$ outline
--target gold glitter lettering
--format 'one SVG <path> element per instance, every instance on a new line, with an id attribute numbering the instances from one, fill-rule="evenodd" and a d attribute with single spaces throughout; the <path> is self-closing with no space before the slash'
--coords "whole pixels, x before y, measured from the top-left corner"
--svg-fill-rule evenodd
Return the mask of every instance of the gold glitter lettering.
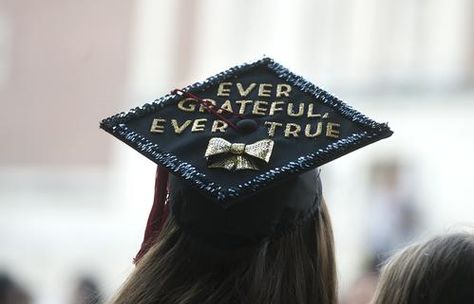
<path id="1" fill-rule="evenodd" d="M 163 124 L 167 121 L 164 119 L 153 119 L 152 124 L 150 130 L 151 133 L 162 133 L 164 132 L 164 128 Z"/>
<path id="2" fill-rule="evenodd" d="M 179 101 L 177 105 L 178 109 L 179 109 L 186 112 L 191 112 L 195 111 L 196 105 L 195 107 L 196 100 L 192 98 L 187 98 Z"/>
<path id="3" fill-rule="evenodd" d="M 201 119 L 197 119 L 193 121 L 193 126 L 192 124 L 191 132 L 200 132 L 204 131 L 205 125 L 205 124 L 207 121 L 206 117 Z"/>
<path id="4" fill-rule="evenodd" d="M 262 101 L 256 100 L 253 106 L 252 114 L 265 116 L 266 114 L 267 109 L 266 106 L 268 106 L 268 102 L 264 101 Z M 264 106 L 266 107 L 261 107 Z"/>
<path id="5" fill-rule="evenodd" d="M 240 105 L 239 112 L 239 114 L 244 114 L 246 109 L 247 104 L 250 104 L 254 102 L 251 100 L 236 100 L 235 103 Z"/>
<path id="6" fill-rule="evenodd" d="M 221 120 L 214 120 L 213 123 L 211 130 L 212 134 L 213 133 L 218 131 L 223 133 L 225 132 L 228 125 L 227 123 Z"/>
<path id="7" fill-rule="evenodd" d="M 237 83 L 236 85 L 239 92 L 240 96 L 244 97 L 248 95 L 256 86 L 256 83 L 252 83 L 245 89 L 244 89 L 242 84 L 241 83 Z"/>
<path id="8" fill-rule="evenodd" d="M 340 124 L 329 122 L 327 123 L 326 132 L 326 136 L 328 137 L 335 138 L 339 138 L 340 132 L 339 130 L 336 130 L 336 128 L 340 127 Z"/>
<path id="9" fill-rule="evenodd" d="M 261 97 L 271 97 L 271 92 L 272 84 L 264 83 L 263 83 L 259 85 L 258 96 Z"/>
<path id="10" fill-rule="evenodd" d="M 172 125 L 176 134 L 181 134 L 192 122 L 192 120 L 187 120 L 180 126 L 177 120 L 176 119 L 172 119 L 171 122 Z"/>
<path id="11" fill-rule="evenodd" d="M 211 99 L 210 99 L 207 98 L 202 100 L 211 104 L 210 107 L 212 108 L 216 105 L 216 101 Z M 204 105 L 202 104 L 200 104 L 199 108 L 199 112 L 201 112 L 208 111 Z"/>
<path id="12" fill-rule="evenodd" d="M 282 105 L 285 103 L 282 101 L 276 101 L 271 103 L 269 113 L 270 116 L 274 115 L 276 111 L 282 111 L 283 109 L 282 107 L 278 107 L 278 105 Z"/>
<path id="13" fill-rule="evenodd" d="M 230 96 L 230 86 L 233 84 L 230 82 L 222 82 L 224 83 L 220 83 L 218 87 L 217 96 Z"/>
<path id="14" fill-rule="evenodd" d="M 268 135 L 271 137 L 275 136 L 276 127 L 280 127 L 283 125 L 280 123 L 275 122 L 267 121 L 265 123 L 266 126 L 269 126 L 268 131 Z"/>
<path id="15" fill-rule="evenodd" d="M 220 113 L 224 112 L 222 110 L 228 111 L 233 113 L 232 104 L 233 103 L 229 100 L 226 100 L 217 112 Z"/>
<path id="16" fill-rule="evenodd" d="M 315 115 L 314 110 L 314 104 L 311 103 L 310 105 L 309 103 L 307 115 L 308 118 L 321 117 L 321 114 L 316 113 Z"/>
<path id="17" fill-rule="evenodd" d="M 286 137 L 290 137 L 291 134 L 294 137 L 299 137 L 299 134 L 298 134 L 301 130 L 301 129 L 300 125 L 293 123 L 287 123 L 285 128 L 284 135 Z"/>
<path id="18" fill-rule="evenodd" d="M 293 103 L 289 103 L 288 105 L 287 112 L 288 116 L 294 117 L 298 117 L 303 115 L 304 113 L 304 103 L 299 103 L 298 113 L 294 113 L 294 105 Z"/>
<path id="19" fill-rule="evenodd" d="M 278 84 L 277 86 L 276 93 L 276 97 L 283 97 L 281 96 L 289 97 L 289 93 L 291 92 L 292 88 L 290 85 L 286 84 Z"/>
<path id="20" fill-rule="evenodd" d="M 306 124 L 305 129 L 305 136 L 310 138 L 319 136 L 321 134 L 322 130 L 322 122 L 318 122 L 317 124 L 316 131 L 315 133 L 311 133 L 311 124 Z"/>

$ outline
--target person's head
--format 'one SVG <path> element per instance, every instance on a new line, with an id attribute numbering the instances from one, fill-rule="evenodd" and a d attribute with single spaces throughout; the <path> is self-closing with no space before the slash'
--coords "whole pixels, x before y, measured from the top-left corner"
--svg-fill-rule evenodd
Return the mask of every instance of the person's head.
<path id="1" fill-rule="evenodd" d="M 391 258 L 383 268 L 373 303 L 378 304 L 429 304 L 474 303 L 474 233 L 458 233 L 436 237 L 426 242 L 409 246 Z"/>
<path id="2" fill-rule="evenodd" d="M 76 289 L 73 295 L 73 299 L 72 303 L 77 304 L 98 304 L 102 303 L 102 297 L 97 282 L 93 278 L 88 276 L 84 276 L 79 279 L 77 283 Z"/>
<path id="3" fill-rule="evenodd" d="M 29 294 L 20 286 L 16 282 L 11 279 L 9 275 L 0 272 L 0 304 L 26 304 L 31 303 L 31 298 Z"/>
<path id="4" fill-rule="evenodd" d="M 135 271 L 131 275 L 114 301 L 115 304 L 174 303 L 295 303 L 316 303 L 333 304 L 337 303 L 336 281 L 336 272 L 332 229 L 326 204 L 319 195 L 315 202 L 318 207 L 307 217 L 292 227 L 286 227 L 284 232 L 265 238 L 257 243 L 251 244 L 252 240 L 245 240 L 241 232 L 234 234 L 229 233 L 228 237 L 238 240 L 237 244 L 229 243 L 223 239 L 211 239 L 201 238 L 207 233 L 199 234 L 187 229 L 188 225 L 178 225 L 178 221 L 183 222 L 182 215 L 169 217 L 155 244 L 137 264 Z M 268 190 L 277 194 L 271 198 L 274 204 L 279 204 L 277 197 L 285 198 L 285 187 Z M 226 214 L 226 218 L 232 218 L 235 211 L 239 217 L 239 210 L 230 209 Z M 181 205 L 180 209 L 186 212 L 182 202 L 171 199 L 171 205 Z M 261 202 L 257 196 L 256 200 L 248 200 L 244 203 L 271 203 L 271 201 Z M 309 194 L 302 185 L 298 189 Z M 314 184 L 313 188 L 318 190 L 318 185 Z"/>
<path id="5" fill-rule="evenodd" d="M 391 136 L 392 132 L 386 124 L 380 124 L 347 106 L 343 102 L 289 71 L 268 57 L 253 63 L 240 65 L 181 90 L 176 90 L 153 103 L 104 119 L 100 126 L 158 164 L 154 206 L 151 211 L 142 247 L 136 258 L 137 268 L 115 303 L 299 303 L 313 303 L 332 304 L 336 302 L 336 286 L 332 232 L 325 204 L 322 199 L 321 185 L 317 168 L 337 158 L 379 140 Z"/>

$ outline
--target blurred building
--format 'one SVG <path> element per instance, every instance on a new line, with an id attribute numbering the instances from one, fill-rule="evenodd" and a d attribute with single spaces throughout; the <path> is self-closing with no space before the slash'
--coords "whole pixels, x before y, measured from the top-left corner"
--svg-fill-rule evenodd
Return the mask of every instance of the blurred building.
<path id="1" fill-rule="evenodd" d="M 76 276 L 91 273 L 108 295 L 122 282 L 131 268 L 131 260 L 139 246 L 152 198 L 154 164 L 98 129 L 99 119 L 155 99 L 173 89 L 207 77 L 231 66 L 267 55 L 380 121 L 389 121 L 395 133 L 391 139 L 343 158 L 323 168 L 325 194 L 334 220 L 340 277 L 343 290 L 359 276 L 368 247 L 367 228 L 372 197 L 371 170 L 375 164 L 394 158 L 410 166 L 413 200 L 423 214 L 423 233 L 429 234 L 474 221 L 474 190 L 470 184 L 474 151 L 474 11 L 474 2 L 467 0 L 391 0 L 245 1 L 193 0 L 163 1 L 141 0 L 116 1 L 0 0 L 0 246 L 0 268 L 18 276 L 31 292 L 34 303 L 64 303 L 74 291 Z"/>

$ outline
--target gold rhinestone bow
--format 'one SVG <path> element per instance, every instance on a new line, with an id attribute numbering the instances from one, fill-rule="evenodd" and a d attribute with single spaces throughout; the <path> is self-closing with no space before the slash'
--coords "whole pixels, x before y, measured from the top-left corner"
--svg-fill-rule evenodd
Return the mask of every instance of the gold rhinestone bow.
<path id="1" fill-rule="evenodd" d="M 246 169 L 255 170 L 259 170 L 262 165 L 268 163 L 271 156 L 274 143 L 273 140 L 267 139 L 261 140 L 251 144 L 235 143 L 231 143 L 224 139 L 220 138 L 210 138 L 205 154 L 208 161 L 208 168 L 221 168 L 229 170 L 242 170 Z"/>

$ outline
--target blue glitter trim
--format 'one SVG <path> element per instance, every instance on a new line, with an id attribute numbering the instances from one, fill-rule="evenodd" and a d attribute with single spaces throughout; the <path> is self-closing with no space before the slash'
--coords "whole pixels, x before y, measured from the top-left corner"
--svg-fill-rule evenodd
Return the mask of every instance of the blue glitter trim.
<path id="1" fill-rule="evenodd" d="M 387 124 L 381 124 L 374 121 L 364 115 L 345 103 L 341 100 L 311 83 L 300 76 L 296 75 L 281 65 L 273 61 L 267 65 L 272 71 L 276 73 L 279 78 L 293 85 L 302 91 L 311 95 L 326 105 L 336 110 L 338 114 L 352 121 L 374 129 L 383 128 L 388 128 Z"/>
<path id="2" fill-rule="evenodd" d="M 101 125 L 112 125 L 120 123 L 125 123 L 136 118 L 142 117 L 154 112 L 181 98 L 181 96 L 177 94 L 168 94 L 158 99 L 157 99 L 151 104 L 147 103 L 142 106 L 131 109 L 128 113 L 122 112 L 105 119 L 101 123 Z M 266 57 L 254 62 L 235 66 L 225 71 L 208 78 L 203 82 L 197 82 L 182 89 L 182 91 L 196 93 L 203 92 L 212 86 L 218 84 L 224 80 L 243 72 L 250 70 L 255 67 L 260 66 L 268 66 L 275 62 L 270 58 Z"/>
<path id="3" fill-rule="evenodd" d="M 128 128 L 125 124 L 121 123 L 106 130 L 126 143 L 153 161 L 158 163 L 167 169 L 172 173 L 174 173 L 180 176 L 186 180 L 192 181 L 198 188 L 204 190 L 209 193 L 216 193 L 222 191 L 222 187 L 206 179 L 206 175 L 200 172 L 192 165 L 186 162 L 179 160 L 174 154 L 161 151 L 157 144 L 150 141 L 141 135 Z"/>
<path id="4" fill-rule="evenodd" d="M 224 206 L 229 205 L 231 201 L 247 196 L 278 180 L 322 165 L 343 155 L 379 140 L 390 136 L 392 132 L 386 124 L 381 124 L 373 121 L 335 97 L 275 62 L 270 58 L 266 57 L 252 63 L 239 65 L 213 76 L 202 82 L 198 82 L 186 87 L 183 91 L 196 93 L 201 92 L 216 84 L 233 76 L 258 66 L 265 66 L 275 73 L 279 78 L 293 85 L 302 91 L 310 94 L 326 105 L 332 108 L 339 114 L 349 120 L 367 127 L 372 130 L 360 132 L 339 140 L 325 147 L 301 157 L 283 166 L 269 170 L 244 183 L 234 187 L 225 188 L 210 180 L 194 166 L 178 159 L 175 155 L 160 150 L 158 146 L 139 134 L 131 130 L 124 124 L 129 121 L 153 113 L 181 97 L 176 94 L 168 94 L 156 100 L 152 103 L 131 109 L 127 114 L 123 112 L 105 119 L 101 122 L 100 127 L 123 141 L 153 161 L 165 167 L 171 172 L 176 174 L 187 180 L 216 200 L 221 202 Z"/>

